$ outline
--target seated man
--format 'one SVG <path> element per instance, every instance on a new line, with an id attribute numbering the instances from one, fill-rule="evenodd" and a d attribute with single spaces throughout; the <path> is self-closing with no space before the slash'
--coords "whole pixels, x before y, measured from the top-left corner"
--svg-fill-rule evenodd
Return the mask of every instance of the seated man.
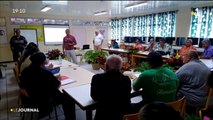
<path id="1" fill-rule="evenodd" d="M 133 82 L 133 89 L 137 91 L 142 88 L 143 89 L 142 92 L 143 101 L 142 101 L 136 105 L 133 105 L 134 109 L 134 111 L 138 111 L 142 106 L 146 104 L 154 101 L 171 102 L 176 100 L 176 93 L 179 83 L 179 81 L 175 73 L 171 70 L 167 68 L 162 66 L 163 64 L 163 60 L 161 56 L 158 52 L 150 52 L 147 57 L 147 60 L 151 68 L 151 69 L 145 71 L 141 73 L 137 80 Z"/>
<path id="2" fill-rule="evenodd" d="M 180 81 L 180 86 L 177 93 L 177 95 L 180 99 L 183 96 L 187 97 L 186 98 L 186 105 L 190 107 L 196 107 L 204 105 L 204 103 L 206 100 L 208 90 L 207 83 L 208 77 L 210 74 L 210 70 L 204 63 L 199 60 L 199 57 L 196 51 L 188 51 L 183 57 L 183 61 L 185 64 L 180 68 L 176 71 L 176 73 Z M 190 111 L 194 109 L 190 109 L 188 112 L 193 112 L 195 111 Z"/>
<path id="3" fill-rule="evenodd" d="M 210 40 L 206 39 L 202 41 L 202 45 L 204 49 L 204 53 L 203 54 L 200 58 L 204 59 L 208 59 L 213 58 L 213 46 L 211 46 L 211 44 Z"/>
<path id="4" fill-rule="evenodd" d="M 95 120 L 122 120 L 123 115 L 129 113 L 131 106 L 130 102 L 131 84 L 129 77 L 125 76 L 121 73 L 121 69 L 122 61 L 121 57 L 113 54 L 108 57 L 106 61 L 106 72 L 101 74 L 97 74 L 93 76 L 91 84 L 91 95 L 92 99 L 98 102 L 96 111 Z"/>
<path id="5" fill-rule="evenodd" d="M 137 39 L 135 45 L 135 49 L 140 50 L 144 50 L 144 47 L 141 42 Z"/>
<path id="6" fill-rule="evenodd" d="M 24 50 L 23 53 L 19 62 L 19 66 L 20 74 L 23 70 L 23 69 L 30 65 L 31 61 L 30 60 L 30 56 L 34 54 L 39 52 L 39 48 L 38 47 L 35 43 L 31 42 L 31 44 L 30 42 Z M 58 73 L 60 70 L 60 68 L 51 68 L 54 66 L 50 64 L 49 66 L 45 67 L 45 68 L 54 74 Z M 46 60 L 46 64 L 48 64 L 48 62 L 50 61 Z"/>
<path id="7" fill-rule="evenodd" d="M 153 49 L 155 50 L 153 51 L 158 51 L 162 54 L 160 55 L 171 54 L 169 55 L 174 54 L 171 52 L 173 52 L 171 48 L 171 45 L 167 44 L 169 43 L 166 43 L 164 38 L 161 38 L 159 42 L 159 43 L 156 44 Z"/>
<path id="8" fill-rule="evenodd" d="M 51 112 L 53 106 L 57 105 L 62 103 L 63 109 L 64 109 L 65 117 L 68 118 L 67 114 L 66 114 L 70 108 L 67 103 L 65 106 L 65 100 L 63 95 L 58 89 L 60 85 L 60 81 L 49 71 L 45 69 L 44 68 L 46 57 L 43 53 L 40 52 L 35 54 L 30 57 L 31 63 L 31 64 L 22 71 L 20 78 L 20 87 L 26 90 L 29 96 L 29 99 L 33 105 L 35 105 L 39 110 L 39 118 L 45 117 L 47 115 Z"/>
<path id="9" fill-rule="evenodd" d="M 110 47 L 113 48 L 119 48 L 119 46 L 117 42 L 115 41 L 117 40 L 111 40 L 111 42 Z"/>
<path id="10" fill-rule="evenodd" d="M 150 52 L 154 51 L 154 49 L 155 43 L 153 38 L 151 38 L 148 46 L 145 50 Z"/>
<path id="11" fill-rule="evenodd" d="M 186 42 L 186 43 L 179 51 L 179 55 L 182 57 L 187 51 L 192 50 L 196 50 L 196 49 L 192 44 L 192 39 L 188 39 Z"/>

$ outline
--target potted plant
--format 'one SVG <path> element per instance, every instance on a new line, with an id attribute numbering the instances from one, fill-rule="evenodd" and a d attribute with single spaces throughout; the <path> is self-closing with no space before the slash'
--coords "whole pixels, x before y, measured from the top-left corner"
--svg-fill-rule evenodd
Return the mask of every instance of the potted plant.
<path id="1" fill-rule="evenodd" d="M 100 65 L 104 65 L 106 60 L 106 58 L 108 55 L 108 53 L 104 51 L 100 50 L 88 50 L 84 55 L 83 57 L 87 63 L 88 62 L 90 65 L 91 63 L 94 70 L 98 70 L 100 69 Z"/>
<path id="2" fill-rule="evenodd" d="M 54 49 L 50 51 L 47 53 L 47 58 L 51 60 L 55 60 L 59 58 L 60 55 L 62 59 L 65 58 L 65 54 L 64 54 L 58 49 Z"/>

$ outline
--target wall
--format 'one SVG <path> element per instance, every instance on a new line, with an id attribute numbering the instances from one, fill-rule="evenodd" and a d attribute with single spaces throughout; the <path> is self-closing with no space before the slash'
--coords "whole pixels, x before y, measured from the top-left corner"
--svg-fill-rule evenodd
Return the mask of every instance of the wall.
<path id="1" fill-rule="evenodd" d="M 177 14 L 176 21 L 176 37 L 188 37 L 189 33 L 191 18 L 191 9 L 189 8 L 185 8 L 183 9 L 179 9 Z"/>
<path id="2" fill-rule="evenodd" d="M 61 19 L 61 18 L 65 19 L 69 19 L 70 30 L 73 27 L 77 27 L 71 25 L 71 20 L 74 19 L 78 19 L 96 21 L 106 21 L 110 19 L 99 18 L 97 17 L 75 17 L 75 18 L 68 16 L 56 16 L 41 14 L 14 14 L 6 12 L 2 12 L 1 10 L 1 15 L 0 17 L 5 17 L 6 21 L 7 37 L 8 44 L 0 44 L 0 62 L 6 62 L 11 61 L 13 60 L 12 53 L 10 49 L 10 47 L 9 43 L 10 39 L 13 35 L 14 33 L 13 29 L 15 28 L 19 28 L 21 26 L 17 25 L 11 25 L 10 22 L 10 18 L 13 17 L 27 17 L 44 18 L 56 18 Z M 95 31 L 100 29 L 100 27 L 96 26 L 76 26 L 79 27 L 84 28 L 86 32 L 86 43 L 84 44 L 90 44 L 90 48 L 93 48 L 93 43 L 92 41 L 95 34 Z M 62 46 L 61 45 L 57 46 L 46 46 L 44 45 L 44 41 L 39 41 L 38 43 L 40 51 L 45 52 L 47 52 L 49 48 L 52 49 L 56 48 L 62 50 Z M 109 34 L 105 37 L 105 41 L 103 45 L 105 47 L 107 46 L 107 42 L 110 38 L 110 34 Z M 107 27 L 107 33 L 110 33 L 110 28 Z M 81 47 L 83 46 L 77 45 L 77 47 Z"/>

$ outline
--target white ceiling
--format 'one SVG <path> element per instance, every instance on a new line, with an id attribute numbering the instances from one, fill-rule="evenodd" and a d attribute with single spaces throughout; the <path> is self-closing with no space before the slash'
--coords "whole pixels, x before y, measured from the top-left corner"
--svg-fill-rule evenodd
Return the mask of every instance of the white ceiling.
<path id="1" fill-rule="evenodd" d="M 19 9 L 26 9 L 26 12 L 30 14 L 39 13 L 40 13 L 41 7 L 42 9 L 45 5 L 49 5 L 53 8 L 51 10 L 45 13 L 46 14 L 54 15 L 83 16 L 93 16 L 95 12 L 102 11 L 106 10 L 109 13 L 100 17 L 108 17 L 112 18 L 117 17 L 126 17 L 130 16 L 147 14 L 152 13 L 165 11 L 170 10 L 175 10 L 186 7 L 192 7 L 197 6 L 206 5 L 210 4 L 213 5 L 213 1 L 201 1 L 203 0 L 197 1 L 156 1 L 150 0 L 152 1 L 146 1 L 148 4 L 144 6 L 138 7 L 137 8 L 125 9 L 125 6 L 132 3 L 138 1 L 68 1 L 66 5 L 55 4 L 53 1 L 49 3 L 45 3 L 41 1 L 0 1 L 0 10 L 3 11 L 11 11 L 16 8 Z"/>

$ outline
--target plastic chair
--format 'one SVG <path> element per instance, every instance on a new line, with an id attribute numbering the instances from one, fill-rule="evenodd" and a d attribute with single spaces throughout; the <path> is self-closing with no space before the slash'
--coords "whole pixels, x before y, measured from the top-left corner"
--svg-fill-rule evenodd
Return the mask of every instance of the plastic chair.
<path id="1" fill-rule="evenodd" d="M 199 113 L 200 120 L 202 120 L 203 114 L 202 116 L 202 111 L 204 111 L 211 107 L 213 107 L 213 105 L 210 105 L 212 97 L 213 97 L 213 88 L 211 87 L 210 86 L 208 93 L 208 94 L 205 105 L 204 106 L 204 107 L 197 108 L 197 113 Z"/>
<path id="2" fill-rule="evenodd" d="M 185 105 L 186 99 L 185 101 L 185 96 L 180 99 L 176 101 L 167 103 L 166 104 L 170 106 L 176 110 L 177 111 L 179 111 L 181 116 L 184 117 L 185 111 Z"/>
<path id="3" fill-rule="evenodd" d="M 127 114 L 123 116 L 123 120 L 139 120 L 139 113 L 136 113 L 132 114 Z"/>

